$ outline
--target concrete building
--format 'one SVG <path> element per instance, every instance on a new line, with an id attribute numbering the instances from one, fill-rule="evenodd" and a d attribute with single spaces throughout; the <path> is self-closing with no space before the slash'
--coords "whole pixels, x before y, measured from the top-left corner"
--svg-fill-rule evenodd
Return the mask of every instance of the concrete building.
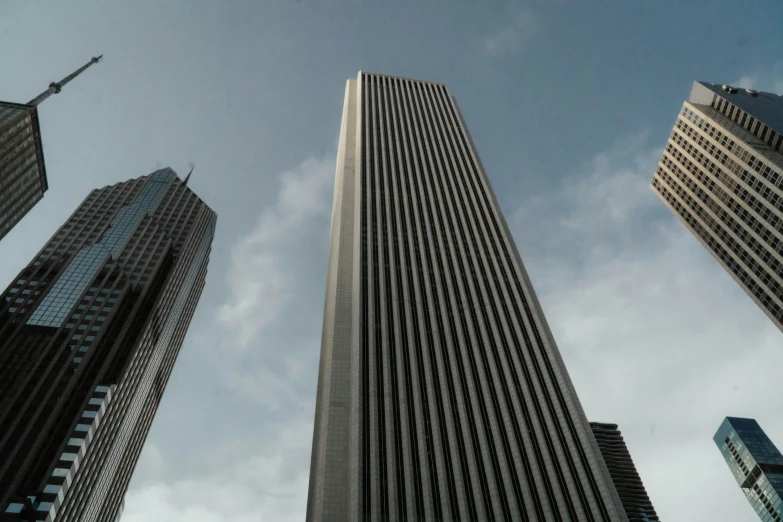
<path id="1" fill-rule="evenodd" d="M 0 521 L 114 522 L 123 506 L 125 492 L 205 282 L 216 216 L 169 168 L 146 176 L 93 191 L 0 297 L 0 437 Z"/>
<path id="2" fill-rule="evenodd" d="M 629 522 L 660 522 L 639 475 L 621 433 L 616 424 L 611 424 L 591 422 L 590 425 L 610 474 L 619 495 Z"/>
<path id="3" fill-rule="evenodd" d="M 735 479 L 760 519 L 765 522 L 781 522 L 783 518 L 783 456 L 754 419 L 726 417 L 717 431 L 713 439 L 720 450 Z"/>
<path id="4" fill-rule="evenodd" d="M 652 188 L 664 202 L 762 309 L 778 328 L 783 329 L 783 152 L 783 97 L 775 94 L 732 87 L 695 82 L 689 99 L 683 106 L 652 181 Z"/>
<path id="5" fill-rule="evenodd" d="M 307 512 L 307 521 L 430 520 L 626 521 L 626 516 L 456 102 L 444 84 L 360 72 L 357 79 L 347 81 L 337 162 L 329 260 Z"/>
<path id="6" fill-rule="evenodd" d="M 0 240 L 41 200 L 48 187 L 38 116 L 38 105 L 53 94 L 59 93 L 64 86 L 89 67 L 100 60 L 100 56 L 93 58 L 86 64 L 59 82 L 52 82 L 47 90 L 26 104 L 13 103 L 0 101 Z"/>

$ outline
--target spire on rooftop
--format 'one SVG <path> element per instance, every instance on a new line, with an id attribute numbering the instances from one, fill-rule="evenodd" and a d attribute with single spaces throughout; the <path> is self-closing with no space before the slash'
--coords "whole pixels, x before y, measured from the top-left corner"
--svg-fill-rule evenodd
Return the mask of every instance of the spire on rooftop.
<path id="1" fill-rule="evenodd" d="M 49 88 L 38 96 L 29 102 L 28 105 L 37 106 L 53 94 L 59 93 L 64 86 L 93 64 L 98 62 L 102 59 L 103 55 L 94 57 L 87 63 L 63 79 L 59 82 L 54 82 L 50 83 Z"/>
<path id="2" fill-rule="evenodd" d="M 189 172 L 186 176 L 183 183 L 185 185 L 187 185 L 189 179 L 194 169 L 195 164 L 192 164 Z"/>

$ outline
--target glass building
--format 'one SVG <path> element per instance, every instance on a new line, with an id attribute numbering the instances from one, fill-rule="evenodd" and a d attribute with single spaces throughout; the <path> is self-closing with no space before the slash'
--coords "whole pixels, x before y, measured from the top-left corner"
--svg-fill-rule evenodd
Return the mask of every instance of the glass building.
<path id="1" fill-rule="evenodd" d="M 42 197 L 48 188 L 38 117 L 38 105 L 53 94 L 58 93 L 69 82 L 94 63 L 98 62 L 102 57 L 95 57 L 88 63 L 59 82 L 53 82 L 46 91 L 26 104 L 13 103 L 0 101 L 0 240 L 23 218 Z"/>
<path id="2" fill-rule="evenodd" d="M 619 521 L 628 520 L 455 100 L 444 84 L 360 72 L 357 79 L 347 81 L 337 162 L 329 260 L 306 520 L 311 522 L 376 520 Z"/>
<path id="3" fill-rule="evenodd" d="M 652 188 L 666 204 L 778 327 L 783 330 L 783 152 L 783 97 L 776 94 L 732 87 L 695 82 L 689 99 L 684 104 L 665 149 L 652 182 Z"/>
<path id="4" fill-rule="evenodd" d="M 217 215 L 168 168 L 146 176 L 93 191 L 0 297 L 0 437 L 0 521 L 114 522 L 122 510 L 125 491 L 203 289 Z"/>
<path id="5" fill-rule="evenodd" d="M 596 423 L 591 421 L 590 425 L 602 455 L 621 500 L 627 516 L 630 522 L 656 522 L 660 520 L 655 511 L 634 464 L 621 433 L 616 424 Z"/>
<path id="6" fill-rule="evenodd" d="M 767 522 L 781 522 L 783 518 L 783 456 L 754 419 L 726 417 L 713 439 L 720 450 L 736 481 L 761 520 Z"/>

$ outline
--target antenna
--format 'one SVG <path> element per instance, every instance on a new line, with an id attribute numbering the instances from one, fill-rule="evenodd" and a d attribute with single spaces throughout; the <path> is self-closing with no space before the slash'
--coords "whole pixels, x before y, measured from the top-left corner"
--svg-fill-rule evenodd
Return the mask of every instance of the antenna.
<path id="1" fill-rule="evenodd" d="M 94 57 L 87 63 L 63 79 L 59 82 L 54 82 L 50 83 L 49 88 L 38 96 L 29 102 L 28 105 L 38 106 L 42 102 L 52 95 L 60 92 L 64 86 L 92 65 L 99 62 L 103 58 L 103 54 L 99 56 Z"/>

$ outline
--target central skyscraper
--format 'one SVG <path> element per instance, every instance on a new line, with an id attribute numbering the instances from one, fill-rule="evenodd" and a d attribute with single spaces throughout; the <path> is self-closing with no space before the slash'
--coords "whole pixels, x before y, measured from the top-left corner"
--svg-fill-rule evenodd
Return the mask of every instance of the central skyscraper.
<path id="1" fill-rule="evenodd" d="M 455 101 L 445 85 L 362 72 L 347 83 L 337 163 L 329 261 L 307 513 L 307 521 L 490 520 L 519 521 L 623 521 L 627 519 L 537 299 Z"/>
<path id="2" fill-rule="evenodd" d="M 217 215 L 167 168 L 143 177 L 93 191 L 0 297 L 0 521 L 114 522 L 122 507 L 124 494 L 203 288 Z"/>

